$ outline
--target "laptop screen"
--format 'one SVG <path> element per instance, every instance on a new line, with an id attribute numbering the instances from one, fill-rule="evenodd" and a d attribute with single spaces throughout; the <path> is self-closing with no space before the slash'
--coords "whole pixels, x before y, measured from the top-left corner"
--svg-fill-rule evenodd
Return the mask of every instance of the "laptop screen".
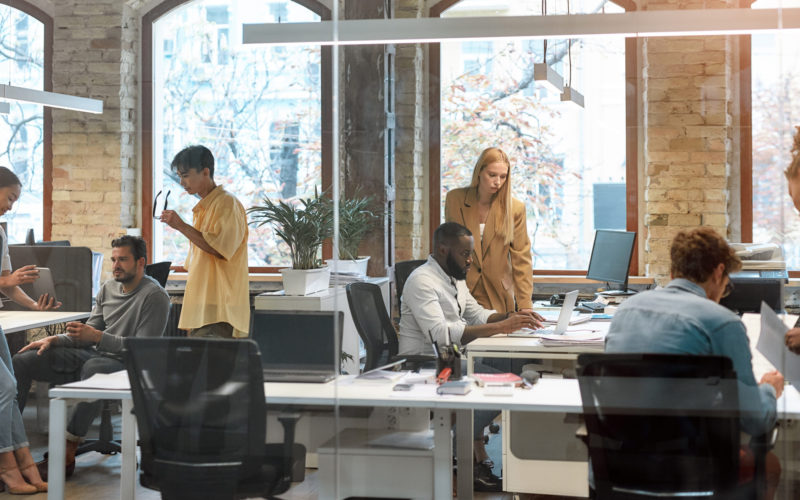
<path id="1" fill-rule="evenodd" d="M 343 311 L 254 311 L 251 338 L 258 344 L 261 355 L 263 368 L 276 371 L 291 370 L 327 371 L 333 373 L 338 373 L 338 357 L 334 333 L 338 331 L 341 346 L 341 335 L 343 324 Z"/>

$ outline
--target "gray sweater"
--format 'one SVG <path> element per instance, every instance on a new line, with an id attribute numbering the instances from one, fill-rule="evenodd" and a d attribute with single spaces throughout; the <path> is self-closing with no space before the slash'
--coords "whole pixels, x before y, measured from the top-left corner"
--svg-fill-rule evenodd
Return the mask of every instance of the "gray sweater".
<path id="1" fill-rule="evenodd" d="M 104 282 L 96 298 L 96 303 L 86 323 L 104 333 L 100 341 L 95 348 L 102 353 L 119 354 L 123 347 L 125 337 L 159 337 L 163 335 L 167 323 L 170 307 L 169 295 L 155 280 L 144 275 L 138 286 L 129 293 L 123 293 L 122 284 L 112 279 Z M 57 345 L 70 347 L 84 347 L 94 345 L 89 342 L 79 342 L 65 334 L 58 337 Z"/>

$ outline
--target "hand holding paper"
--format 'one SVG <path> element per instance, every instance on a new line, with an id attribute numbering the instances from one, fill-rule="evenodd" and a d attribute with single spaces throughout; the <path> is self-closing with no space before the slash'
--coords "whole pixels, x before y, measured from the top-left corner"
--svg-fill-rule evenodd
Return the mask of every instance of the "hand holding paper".
<path id="1" fill-rule="evenodd" d="M 786 333 L 785 338 L 785 343 L 789 350 L 790 350 L 796 354 L 800 354 L 800 328 L 792 328 Z"/>

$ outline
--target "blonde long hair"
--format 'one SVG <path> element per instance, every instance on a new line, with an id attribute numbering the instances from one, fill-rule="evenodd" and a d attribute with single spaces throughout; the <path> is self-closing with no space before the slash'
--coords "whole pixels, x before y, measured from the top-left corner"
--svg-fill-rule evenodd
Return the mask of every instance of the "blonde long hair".
<path id="1" fill-rule="evenodd" d="M 495 217 L 495 227 L 497 232 L 504 236 L 504 241 L 506 245 L 510 244 L 513 240 L 513 227 L 512 198 L 510 189 L 511 181 L 511 167 L 509 158 L 502 150 L 496 147 L 489 147 L 481 153 L 475 165 L 470 186 L 472 188 L 478 188 L 480 174 L 487 165 L 497 162 L 501 162 L 506 164 L 508 168 L 508 174 L 505 182 L 496 194 L 490 209 L 489 216 Z"/>
<path id="2" fill-rule="evenodd" d="M 791 163 L 784 172 L 787 180 L 793 180 L 800 172 L 800 126 L 797 126 L 793 141 L 792 151 L 791 149 L 792 157 Z"/>

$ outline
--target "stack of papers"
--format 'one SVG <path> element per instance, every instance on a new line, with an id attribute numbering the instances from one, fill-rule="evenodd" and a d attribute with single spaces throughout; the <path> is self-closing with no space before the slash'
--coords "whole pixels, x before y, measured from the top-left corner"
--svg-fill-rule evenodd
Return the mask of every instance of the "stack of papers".
<path id="1" fill-rule="evenodd" d="M 591 346 L 602 347 L 605 340 L 605 332 L 588 332 L 586 333 L 579 333 L 559 335 L 543 335 L 539 336 L 541 344 L 548 347 L 575 346 Z"/>
<path id="2" fill-rule="evenodd" d="M 353 272 L 331 272 L 330 279 L 330 287 L 343 286 L 349 283 L 358 282 L 362 282 L 366 280 L 366 275 L 361 274 Z"/>

